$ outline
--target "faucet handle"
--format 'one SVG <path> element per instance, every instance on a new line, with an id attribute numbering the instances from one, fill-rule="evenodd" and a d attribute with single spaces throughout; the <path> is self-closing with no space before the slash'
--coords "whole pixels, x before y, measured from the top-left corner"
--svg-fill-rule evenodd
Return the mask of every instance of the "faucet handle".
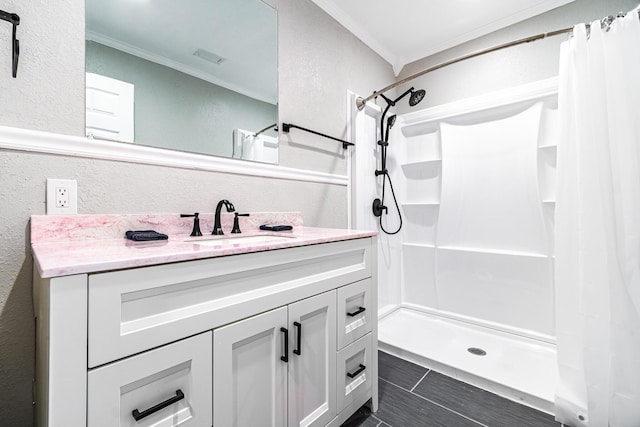
<path id="1" fill-rule="evenodd" d="M 251 215 L 248 213 L 241 214 L 237 212 L 235 212 L 233 228 L 231 232 L 232 233 L 241 233 L 241 231 L 239 227 L 239 221 L 238 217 L 242 216 L 247 217 Z"/>
<path id="2" fill-rule="evenodd" d="M 197 212 L 193 214 L 181 214 L 180 217 L 182 218 L 189 217 L 193 217 L 194 219 L 193 228 L 190 236 L 194 237 L 198 236 L 202 236 L 199 223 L 199 213 Z"/>

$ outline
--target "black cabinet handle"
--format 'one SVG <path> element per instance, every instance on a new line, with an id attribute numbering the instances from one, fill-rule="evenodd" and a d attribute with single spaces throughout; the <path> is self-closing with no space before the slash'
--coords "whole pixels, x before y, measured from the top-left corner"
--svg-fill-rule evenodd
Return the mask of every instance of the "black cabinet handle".
<path id="1" fill-rule="evenodd" d="M 297 348 L 293 350 L 293 353 L 299 356 L 301 355 L 301 343 L 302 327 L 301 323 L 297 322 L 293 322 L 295 328 L 296 326 L 297 330 Z"/>
<path id="2" fill-rule="evenodd" d="M 355 377 L 366 369 L 366 366 L 361 364 L 359 364 L 359 368 L 354 372 L 345 374 L 350 378 L 354 378 Z"/>
<path id="3" fill-rule="evenodd" d="M 179 388 L 176 392 L 176 395 L 148 409 L 141 412 L 137 409 L 132 410 L 132 415 L 136 422 L 152 414 L 181 400 L 185 397 L 183 392 Z"/>
<path id="4" fill-rule="evenodd" d="M 282 327 L 281 326 L 280 330 L 284 335 L 284 356 L 281 356 L 281 360 L 286 363 L 288 363 L 288 331 L 286 328 Z"/>
<path id="5" fill-rule="evenodd" d="M 348 311 L 347 315 L 351 317 L 353 317 L 367 310 L 363 307 L 359 307 L 359 309 L 357 311 L 350 313 Z"/>

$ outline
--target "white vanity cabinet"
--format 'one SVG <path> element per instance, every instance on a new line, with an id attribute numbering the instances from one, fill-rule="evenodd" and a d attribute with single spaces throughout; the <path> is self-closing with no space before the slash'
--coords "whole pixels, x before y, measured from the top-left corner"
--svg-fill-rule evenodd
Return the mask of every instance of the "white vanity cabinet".
<path id="1" fill-rule="evenodd" d="M 135 426 L 338 426 L 369 399 L 377 410 L 377 358 L 375 237 L 369 237 L 335 242 L 149 266 L 44 278 L 34 268 L 34 299 L 37 329 L 36 403 L 37 425 L 54 427 Z"/>

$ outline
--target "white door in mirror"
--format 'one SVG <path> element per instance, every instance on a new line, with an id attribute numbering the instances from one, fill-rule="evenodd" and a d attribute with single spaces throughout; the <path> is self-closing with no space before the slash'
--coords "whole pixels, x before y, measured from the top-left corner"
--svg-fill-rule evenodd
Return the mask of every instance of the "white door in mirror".
<path id="1" fill-rule="evenodd" d="M 113 140 L 134 143 L 134 85 L 122 81 L 91 73 L 86 73 L 86 136 L 96 138 Z"/>

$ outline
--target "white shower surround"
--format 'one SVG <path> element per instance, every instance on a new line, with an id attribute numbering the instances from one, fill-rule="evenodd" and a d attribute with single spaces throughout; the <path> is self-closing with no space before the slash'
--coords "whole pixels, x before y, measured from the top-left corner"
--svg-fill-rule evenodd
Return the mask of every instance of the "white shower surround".
<path id="1" fill-rule="evenodd" d="M 391 131 L 388 164 L 403 213 L 404 227 L 401 234 L 394 236 L 381 235 L 379 241 L 380 348 L 448 372 L 467 381 L 547 411 L 551 411 L 556 378 L 552 233 L 554 206 L 557 109 L 557 79 L 550 79 L 520 87 L 400 116 Z M 374 197 L 379 197 L 381 188 L 373 180 L 374 156 L 368 156 L 369 148 L 359 147 L 352 165 L 355 191 L 354 222 L 357 228 L 378 228 L 369 208 Z M 371 107 L 356 116 L 355 129 L 359 143 L 376 144 L 372 124 L 379 121 L 379 111 Z M 466 354 L 464 345 L 495 349 L 479 362 L 478 357 L 454 353 L 453 342 Z M 391 197 L 385 200 L 391 217 L 396 216 Z M 470 141 L 469 136 L 484 133 L 485 141 Z M 505 215 L 490 215 L 499 205 Z M 501 186 L 514 187 L 496 194 Z M 413 323 L 411 334 L 402 329 Z M 472 150 L 477 157 L 465 158 Z M 511 369 L 514 363 L 521 366 L 520 370 Z M 485 221 L 473 221 L 484 215 Z M 520 143 L 509 144 L 515 137 Z M 441 142 L 448 139 L 444 149 Z M 520 178 L 508 177 L 517 173 Z"/>

